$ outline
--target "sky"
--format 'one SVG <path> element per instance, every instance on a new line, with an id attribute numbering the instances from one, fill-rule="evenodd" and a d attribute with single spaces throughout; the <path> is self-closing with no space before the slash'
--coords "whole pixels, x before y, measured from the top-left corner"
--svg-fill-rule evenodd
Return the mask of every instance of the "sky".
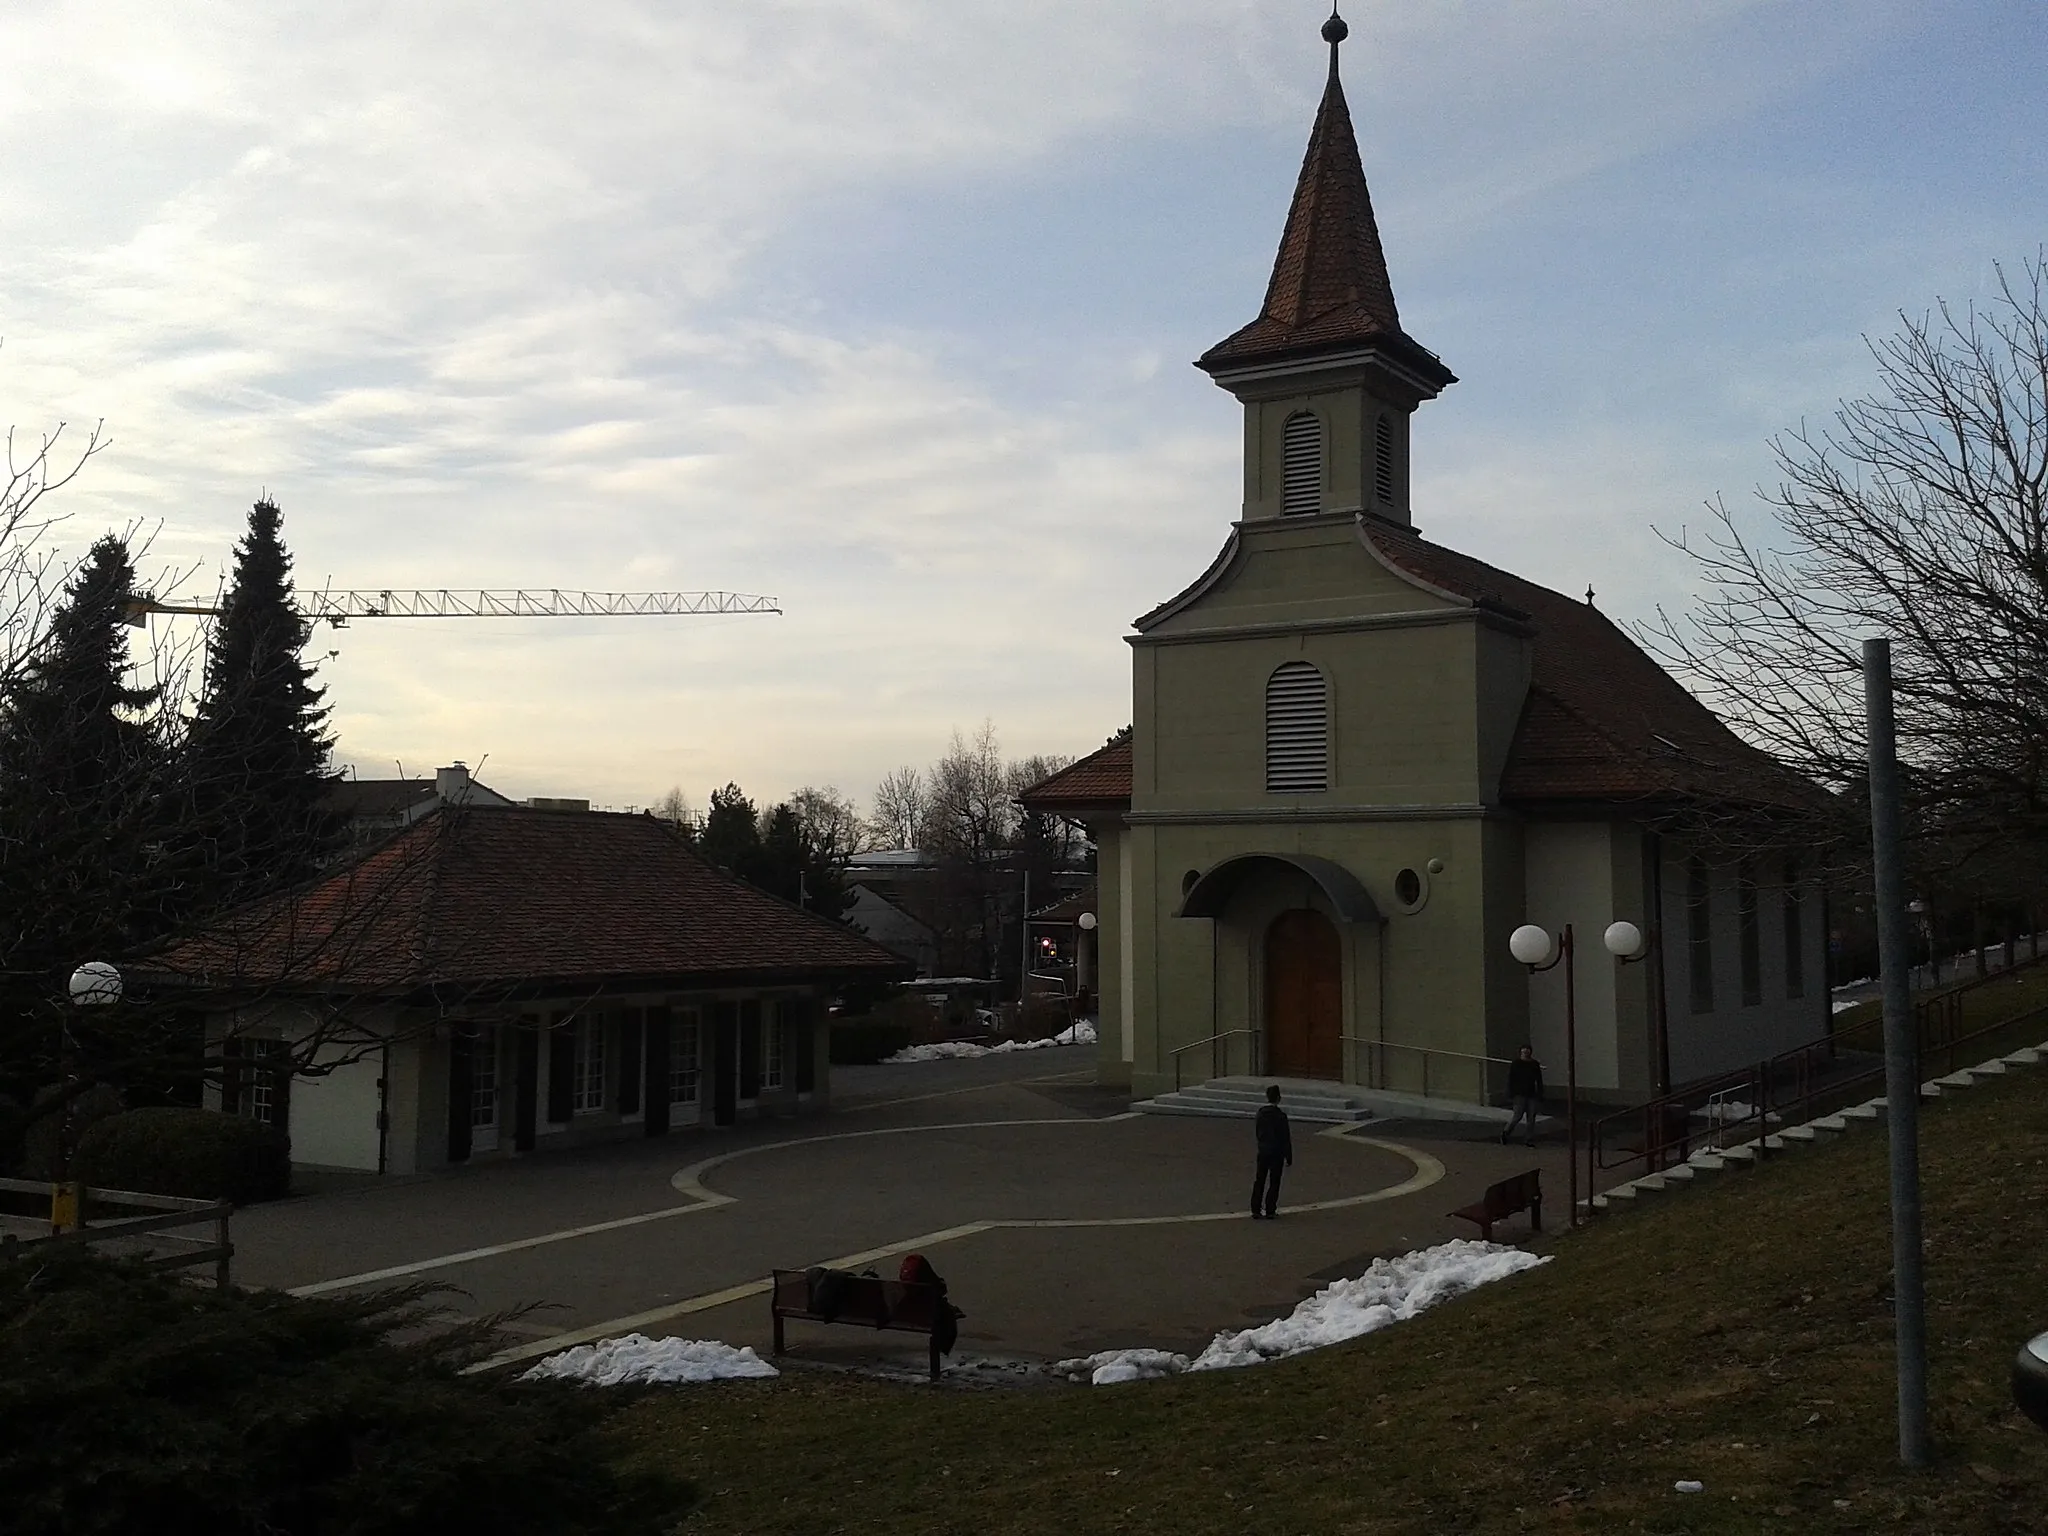
<path id="1" fill-rule="evenodd" d="M 210 595 L 256 496 L 278 500 L 302 588 L 726 589 L 780 598 L 782 617 L 364 621 L 315 637 L 343 762 L 372 777 L 464 760 L 500 791 L 638 806 L 679 785 L 699 808 L 728 779 L 765 801 L 812 783 L 866 797 L 882 774 L 992 720 L 1011 755 L 1088 752 L 1130 719 L 1129 622 L 1203 572 L 1239 511 L 1240 407 L 1188 364 L 1257 312 L 1326 67 L 1316 1 L 622 0 L 300 4 L 279 0 L 10 0 L 0 24 L 15 66 L 0 93 L 0 419 L 23 440 L 103 422 L 107 445 L 53 504 L 69 551 L 112 528 L 154 529 L 148 565 Z M 2048 242 L 2037 128 L 2048 107 L 2048 9 L 2034 0 L 1760 0 L 1381 3 L 1349 5 L 1343 72 L 1404 325 L 1461 377 L 1414 422 L 1414 514 L 1424 534 L 1640 622 L 1686 609 L 1699 585 L 1679 538 L 1715 496 L 1753 523 L 1757 485 L 1775 483 L 1769 440 L 1874 386 L 1866 343 L 1943 299 L 1964 306 Z M 156 620 L 172 644 L 199 620 Z"/>

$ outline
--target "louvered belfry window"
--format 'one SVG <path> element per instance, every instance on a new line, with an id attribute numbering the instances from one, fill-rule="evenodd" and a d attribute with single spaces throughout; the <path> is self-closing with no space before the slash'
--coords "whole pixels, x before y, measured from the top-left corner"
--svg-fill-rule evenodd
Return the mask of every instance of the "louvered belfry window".
<path id="1" fill-rule="evenodd" d="M 1383 413 L 1377 417 L 1375 429 L 1375 490 L 1377 498 L 1383 504 L 1392 505 L 1394 501 L 1394 427 L 1391 417 Z"/>
<path id="2" fill-rule="evenodd" d="M 1326 682 L 1320 671 L 1310 663 L 1297 661 L 1283 664 L 1269 677 L 1266 693 L 1266 789 L 1273 793 L 1303 793 L 1328 789 L 1328 703 Z"/>
<path id="3" fill-rule="evenodd" d="M 1322 499 L 1322 430 L 1318 416 L 1304 411 L 1289 416 L 1283 427 L 1283 464 L 1282 515 L 1302 515 L 1320 512 Z"/>

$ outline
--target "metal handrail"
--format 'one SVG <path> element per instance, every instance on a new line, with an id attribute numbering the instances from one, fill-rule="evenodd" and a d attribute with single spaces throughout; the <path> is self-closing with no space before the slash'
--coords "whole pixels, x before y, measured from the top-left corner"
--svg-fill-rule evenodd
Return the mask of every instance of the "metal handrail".
<path id="1" fill-rule="evenodd" d="M 1179 1091 L 1182 1085 L 1181 1072 L 1181 1057 L 1184 1052 L 1203 1046 L 1214 1047 L 1216 1043 L 1239 1035 L 1253 1036 L 1254 1047 L 1251 1071 L 1256 1076 L 1258 1069 L 1256 1045 L 1263 1036 L 1263 1031 L 1246 1028 L 1238 1028 L 1225 1031 L 1175 1047 L 1168 1053 L 1174 1064 L 1174 1091 Z"/>
<path id="2" fill-rule="evenodd" d="M 1377 1050 L 1399 1050 L 1419 1054 L 1422 1059 L 1422 1094 L 1429 1096 L 1429 1067 L 1431 1057 L 1442 1057 L 1450 1060 L 1479 1064 L 1482 1080 L 1482 1098 L 1485 1089 L 1484 1077 L 1485 1069 L 1490 1066 L 1506 1067 L 1513 1064 L 1507 1059 L 1430 1047 L 1424 1047 L 1403 1042 L 1342 1035 L 1341 1042 L 1357 1047 L 1367 1047 Z M 1367 1080 L 1363 1086 L 1378 1089 L 1386 1089 L 1384 1066 L 1381 1062 L 1380 1081 Z"/>

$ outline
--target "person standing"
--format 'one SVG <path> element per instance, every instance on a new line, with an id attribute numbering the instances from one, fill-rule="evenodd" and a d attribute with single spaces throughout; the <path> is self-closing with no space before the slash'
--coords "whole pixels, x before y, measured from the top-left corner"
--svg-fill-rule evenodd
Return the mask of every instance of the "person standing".
<path id="1" fill-rule="evenodd" d="M 1258 1110 L 1254 1126 L 1257 1152 L 1256 1170 L 1251 1202 L 1251 1213 L 1254 1219 L 1276 1219 L 1282 1169 L 1291 1166 L 1293 1158 L 1290 1122 L 1279 1104 L 1281 1095 L 1279 1085 L 1269 1085 L 1266 1091 L 1267 1103 Z"/>
<path id="2" fill-rule="evenodd" d="M 1510 1121 L 1499 1138 L 1503 1145 L 1511 1140 L 1517 1125 L 1526 1121 L 1529 1147 L 1536 1146 L 1537 1111 L 1544 1092 L 1541 1063 L 1534 1057 L 1532 1046 L 1524 1045 L 1509 1067 L 1508 1090 L 1513 1109 Z"/>

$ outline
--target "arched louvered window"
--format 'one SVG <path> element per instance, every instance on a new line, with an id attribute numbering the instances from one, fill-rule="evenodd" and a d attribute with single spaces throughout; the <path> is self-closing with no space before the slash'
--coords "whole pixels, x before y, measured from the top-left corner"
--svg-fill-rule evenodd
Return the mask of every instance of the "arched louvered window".
<path id="1" fill-rule="evenodd" d="M 1322 429 L 1318 416 L 1304 410 L 1288 417 L 1283 429 L 1282 515 L 1312 514 L 1321 511 L 1322 491 Z"/>
<path id="2" fill-rule="evenodd" d="M 1311 663 L 1296 661 L 1283 664 L 1269 677 L 1266 692 L 1266 787 L 1268 792 L 1283 793 L 1317 792 L 1328 789 L 1328 699 L 1325 678 Z"/>
<path id="3" fill-rule="evenodd" d="M 1392 505 L 1395 498 L 1395 471 L 1394 467 L 1395 433 L 1392 418 L 1383 412 L 1376 418 L 1375 439 L 1375 494 L 1382 504 Z"/>

